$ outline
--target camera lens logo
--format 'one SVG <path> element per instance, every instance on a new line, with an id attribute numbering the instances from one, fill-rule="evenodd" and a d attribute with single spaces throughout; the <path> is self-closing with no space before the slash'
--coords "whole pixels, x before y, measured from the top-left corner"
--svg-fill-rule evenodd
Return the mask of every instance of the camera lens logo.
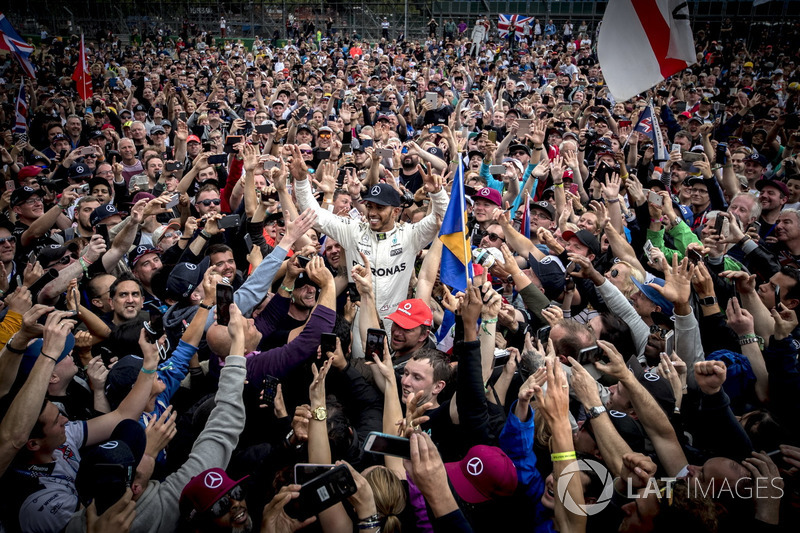
<path id="1" fill-rule="evenodd" d="M 613 491 L 613 478 L 605 467 L 596 461 L 588 459 L 582 459 L 571 463 L 564 469 L 558 480 L 557 487 L 557 495 L 561 500 L 567 510 L 575 514 L 583 516 L 590 516 L 600 513 L 609 504 Z M 572 498 L 567 489 L 570 481 L 575 474 L 580 476 L 579 472 L 586 472 L 591 476 L 597 476 L 603 485 L 603 489 L 595 504 L 578 504 Z"/>

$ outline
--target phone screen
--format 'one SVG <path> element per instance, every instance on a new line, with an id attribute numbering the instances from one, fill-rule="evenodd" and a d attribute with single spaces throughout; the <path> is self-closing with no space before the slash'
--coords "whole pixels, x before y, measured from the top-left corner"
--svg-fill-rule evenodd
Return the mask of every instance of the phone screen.
<path id="1" fill-rule="evenodd" d="M 336 465 L 330 464 L 319 464 L 299 463 L 295 465 L 294 472 L 295 484 L 302 485 L 323 474 L 331 470 Z"/>
<path id="2" fill-rule="evenodd" d="M 218 324 L 226 326 L 229 324 L 230 318 L 230 313 L 229 306 L 234 303 L 233 296 L 233 288 L 229 285 L 218 283 L 216 289 L 216 298 L 217 320 Z"/>
<path id="3" fill-rule="evenodd" d="M 384 342 L 387 336 L 384 330 L 373 328 L 369 328 L 367 332 L 367 339 L 365 353 L 365 357 L 366 361 L 370 362 L 374 361 L 374 357 L 376 357 L 380 360 L 383 360 Z"/>
<path id="4" fill-rule="evenodd" d="M 327 353 L 336 351 L 337 334 L 331 333 L 322 333 L 321 340 L 321 349 L 323 360 L 327 358 Z"/>
<path id="5" fill-rule="evenodd" d="M 538 329 L 536 333 L 536 338 L 541 342 L 543 346 L 547 345 L 550 335 L 551 330 L 551 326 L 548 325 Z"/>
<path id="6" fill-rule="evenodd" d="M 410 459 L 410 443 L 409 439 L 376 432 L 371 432 L 368 436 L 365 445 L 365 451 Z"/>

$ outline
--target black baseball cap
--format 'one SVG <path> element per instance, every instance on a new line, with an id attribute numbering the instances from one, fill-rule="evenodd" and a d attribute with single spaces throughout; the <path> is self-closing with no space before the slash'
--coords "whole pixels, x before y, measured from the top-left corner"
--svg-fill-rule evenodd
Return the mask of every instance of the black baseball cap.
<path id="1" fill-rule="evenodd" d="M 376 204 L 395 207 L 399 207 L 401 204 L 401 200 L 399 195 L 395 189 L 391 185 L 384 183 L 378 183 L 369 188 L 367 194 L 362 197 L 362 202 L 372 202 Z"/>
<path id="2" fill-rule="evenodd" d="M 11 196 L 10 203 L 12 207 L 22 204 L 32 196 L 37 195 L 41 197 L 45 197 L 45 192 L 41 189 L 35 189 L 26 186 L 15 189 Z"/>

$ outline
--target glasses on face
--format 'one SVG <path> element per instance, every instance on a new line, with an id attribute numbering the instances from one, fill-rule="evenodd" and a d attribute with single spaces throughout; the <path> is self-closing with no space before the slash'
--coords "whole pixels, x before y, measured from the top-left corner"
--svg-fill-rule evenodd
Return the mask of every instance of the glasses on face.
<path id="1" fill-rule="evenodd" d="M 546 220 L 551 220 L 550 216 L 544 213 L 538 212 L 531 212 L 530 215 L 531 218 Z"/>
<path id="2" fill-rule="evenodd" d="M 232 505 L 232 500 L 243 501 L 245 496 L 245 492 L 241 485 L 237 485 L 224 496 L 215 502 L 209 510 L 208 513 L 215 518 L 219 518 L 230 512 Z"/>
<path id="3" fill-rule="evenodd" d="M 522 156 L 527 155 L 527 153 L 523 151 L 519 150 L 512 153 L 512 156 Z"/>
<path id="4" fill-rule="evenodd" d="M 504 241 L 506 240 L 495 233 L 491 232 L 487 234 L 487 237 L 492 241 L 497 241 L 506 242 Z"/>
<path id="5" fill-rule="evenodd" d="M 319 136 L 320 139 L 329 139 L 331 138 L 331 134 L 329 133 L 320 133 Z"/>
<path id="6" fill-rule="evenodd" d="M 201 204 L 207 207 L 213 205 L 217 206 L 221 204 L 221 200 L 217 198 L 218 199 L 205 199 L 198 202 L 197 203 Z"/>
<path id="7" fill-rule="evenodd" d="M 86 158 L 95 158 L 99 157 L 95 154 L 87 154 L 82 157 Z"/>
<path id="8" fill-rule="evenodd" d="M 221 113 L 217 110 L 208 110 L 207 113 L 209 115 L 218 115 Z"/>
<path id="9" fill-rule="evenodd" d="M 174 232 L 169 232 L 164 234 L 163 237 L 164 238 L 180 237 L 182 236 L 182 232 L 180 231 L 172 231 Z"/>
<path id="10" fill-rule="evenodd" d="M 302 149 L 300 150 L 301 154 L 307 154 L 305 155 L 312 154 L 313 154 L 313 150 L 309 149 Z"/>
<path id="11" fill-rule="evenodd" d="M 30 206 L 38 204 L 43 204 L 43 200 L 42 198 L 38 196 L 34 196 L 24 201 L 23 203 Z"/>
<path id="12" fill-rule="evenodd" d="M 650 334 L 657 333 L 661 339 L 665 339 L 667 334 L 670 331 L 655 324 L 651 326 L 650 327 Z"/>
<path id="13" fill-rule="evenodd" d="M 12 245 L 16 243 L 16 241 L 15 237 L 11 236 L 3 238 L 0 238 L 0 245 L 6 244 L 7 243 L 12 244 Z"/>
<path id="14" fill-rule="evenodd" d="M 690 191 L 691 194 L 704 195 L 708 195 L 708 191 L 706 190 L 692 188 Z"/>
<path id="15" fill-rule="evenodd" d="M 49 265 L 51 267 L 57 265 L 65 265 L 69 264 L 72 260 L 78 260 L 78 258 L 77 254 L 71 253 L 73 254 L 68 254 L 58 260 L 54 262 Z"/>

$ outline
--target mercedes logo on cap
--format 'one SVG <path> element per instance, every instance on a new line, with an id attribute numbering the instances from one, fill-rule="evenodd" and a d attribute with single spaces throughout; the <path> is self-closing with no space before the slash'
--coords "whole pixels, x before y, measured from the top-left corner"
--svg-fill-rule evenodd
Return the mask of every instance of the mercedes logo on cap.
<path id="1" fill-rule="evenodd" d="M 371 188 L 370 193 L 372 196 L 376 196 L 380 194 L 381 190 L 380 186 L 376 185 Z"/>
<path id="2" fill-rule="evenodd" d="M 110 450 L 115 449 L 118 445 L 118 441 L 114 440 L 115 441 L 109 441 L 100 445 L 100 448 L 107 449 L 105 450 Z"/>
<path id="3" fill-rule="evenodd" d="M 660 378 L 657 374 L 650 372 L 644 372 L 643 377 L 647 380 L 651 382 L 655 382 L 659 380 Z"/>
<path id="4" fill-rule="evenodd" d="M 480 191 L 480 195 L 483 196 L 489 196 L 490 192 L 490 190 L 489 188 L 485 188 Z"/>
<path id="5" fill-rule="evenodd" d="M 205 475 L 204 482 L 207 488 L 211 489 L 215 489 L 222 485 L 223 479 L 219 473 L 215 472 L 210 472 Z"/>
<path id="6" fill-rule="evenodd" d="M 481 474 L 483 470 L 483 464 L 481 459 L 477 457 L 473 457 L 468 461 L 466 469 L 469 474 L 473 476 L 477 476 Z"/>
<path id="7" fill-rule="evenodd" d="M 185 263 L 186 268 L 189 270 L 196 270 L 197 268 L 198 267 L 194 264 L 190 263 Z"/>

